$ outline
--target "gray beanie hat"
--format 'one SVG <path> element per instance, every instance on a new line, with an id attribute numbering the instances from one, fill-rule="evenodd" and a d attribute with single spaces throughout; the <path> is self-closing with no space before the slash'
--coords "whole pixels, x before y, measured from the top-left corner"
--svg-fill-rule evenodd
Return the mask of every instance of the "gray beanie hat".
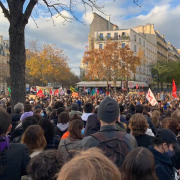
<path id="1" fill-rule="evenodd" d="M 113 122 L 118 118 L 120 113 L 119 109 L 119 105 L 118 105 L 117 101 L 110 97 L 106 97 L 100 104 L 98 112 L 98 118 L 104 122 L 108 123 L 112 123 Z"/>
<path id="2" fill-rule="evenodd" d="M 76 103 L 75 103 L 71 105 L 71 110 L 78 111 L 79 111 L 79 105 Z"/>

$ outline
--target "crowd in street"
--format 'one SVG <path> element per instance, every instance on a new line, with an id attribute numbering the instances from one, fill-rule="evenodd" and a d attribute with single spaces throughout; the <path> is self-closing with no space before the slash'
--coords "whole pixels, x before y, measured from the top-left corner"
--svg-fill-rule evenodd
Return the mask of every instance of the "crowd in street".
<path id="1" fill-rule="evenodd" d="M 177 98 L 172 98 L 171 93 L 154 93 L 155 97 L 158 103 L 154 107 L 149 103 L 145 95 L 140 95 L 136 94 L 130 95 L 126 95 L 122 93 L 110 94 L 82 95 L 78 97 L 72 97 L 71 95 L 57 96 L 47 95 L 42 98 L 38 98 L 34 99 L 27 95 L 25 103 L 17 103 L 13 108 L 11 105 L 11 99 L 1 96 L 0 99 L 0 180 L 100 180 L 179 180 L 180 164 L 180 100 L 177 93 Z"/>

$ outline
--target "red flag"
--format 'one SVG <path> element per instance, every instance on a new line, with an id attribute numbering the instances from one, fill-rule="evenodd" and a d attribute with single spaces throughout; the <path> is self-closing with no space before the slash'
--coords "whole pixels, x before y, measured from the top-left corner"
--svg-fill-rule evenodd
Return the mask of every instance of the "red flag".
<path id="1" fill-rule="evenodd" d="M 86 90 L 84 86 L 84 92 Z"/>
<path id="2" fill-rule="evenodd" d="M 52 89 L 50 87 L 50 91 L 49 94 L 52 95 Z"/>
<path id="3" fill-rule="evenodd" d="M 107 90 L 106 95 L 109 95 L 109 92 Z"/>
<path id="4" fill-rule="evenodd" d="M 176 98 L 177 98 L 177 93 L 176 95 L 177 88 L 174 80 L 173 78 L 172 91 L 172 96 Z"/>
<path id="5" fill-rule="evenodd" d="M 136 89 L 140 88 L 139 87 L 137 83 L 136 85 Z"/>
<path id="6" fill-rule="evenodd" d="M 44 95 L 42 89 L 40 89 L 36 95 L 40 97 L 44 97 Z"/>
<path id="7" fill-rule="evenodd" d="M 97 94 L 99 94 L 99 90 L 97 88 Z"/>
<path id="8" fill-rule="evenodd" d="M 58 89 L 54 91 L 54 96 L 55 96 L 59 95 L 59 90 Z"/>

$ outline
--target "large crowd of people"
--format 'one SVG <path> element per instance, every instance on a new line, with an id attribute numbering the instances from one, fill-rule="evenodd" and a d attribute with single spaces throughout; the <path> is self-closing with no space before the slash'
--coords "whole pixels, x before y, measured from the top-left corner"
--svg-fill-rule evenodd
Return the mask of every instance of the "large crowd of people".
<path id="1" fill-rule="evenodd" d="M 71 95 L 57 96 L 48 95 L 34 99 L 27 95 L 25 103 L 18 103 L 12 108 L 10 98 L 0 97 L 0 180 L 100 180 L 179 180 L 180 164 L 180 102 L 179 98 L 173 99 L 170 93 L 163 93 L 154 93 L 158 103 L 154 107 L 149 103 L 144 95 L 140 95 L 136 94 L 128 95 L 121 93 L 110 95 L 82 95 L 78 97 L 72 97 Z"/>

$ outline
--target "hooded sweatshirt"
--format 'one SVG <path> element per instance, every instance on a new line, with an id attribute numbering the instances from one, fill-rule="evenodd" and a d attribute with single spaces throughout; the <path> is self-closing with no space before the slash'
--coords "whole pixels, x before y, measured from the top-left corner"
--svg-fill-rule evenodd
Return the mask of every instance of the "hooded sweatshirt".
<path id="1" fill-rule="evenodd" d="M 33 112 L 31 111 L 29 112 L 24 112 L 21 116 L 20 121 L 24 121 L 22 120 L 28 117 L 33 116 Z"/>

